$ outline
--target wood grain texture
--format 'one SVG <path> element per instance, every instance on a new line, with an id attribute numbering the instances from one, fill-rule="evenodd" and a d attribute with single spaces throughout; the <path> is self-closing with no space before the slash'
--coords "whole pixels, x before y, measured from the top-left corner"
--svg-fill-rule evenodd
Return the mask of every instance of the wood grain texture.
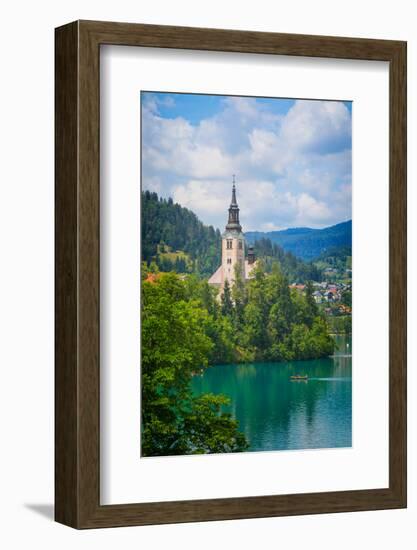
<path id="1" fill-rule="evenodd" d="M 389 196 L 389 348 L 389 375 L 390 379 L 389 396 L 389 420 L 390 448 L 389 457 L 390 487 L 406 505 L 407 480 L 406 475 L 407 441 L 406 416 L 407 408 L 406 374 L 407 356 L 407 183 L 407 99 L 406 76 L 407 66 L 406 43 L 400 48 L 396 48 L 390 63 L 390 121 L 389 140 L 390 162 L 389 175 L 390 179 Z"/>
<path id="2" fill-rule="evenodd" d="M 78 168 L 77 161 L 78 139 L 77 117 L 78 105 L 78 68 L 77 55 L 78 25 L 74 23 L 67 26 L 64 32 L 56 32 L 55 73 L 55 207 L 55 516 L 56 520 L 69 525 L 77 525 L 78 489 L 78 472 L 77 449 L 79 444 L 77 423 L 78 399 L 77 385 L 78 381 L 77 296 L 77 256 L 78 224 L 77 205 Z"/>
<path id="3" fill-rule="evenodd" d="M 88 528 L 244 518 L 399 508 L 406 507 L 406 46 L 405 42 L 316 36 L 100 22 L 79 21 L 56 29 L 56 506 L 56 520 L 76 528 Z M 389 487 L 385 489 L 185 501 L 101 506 L 99 497 L 100 477 L 100 434 L 99 391 L 100 387 L 99 324 L 100 312 L 99 249 L 100 162 L 99 155 L 99 53 L 101 44 L 122 45 L 315 57 L 388 61 L 390 65 L 390 280 L 389 451 Z"/>

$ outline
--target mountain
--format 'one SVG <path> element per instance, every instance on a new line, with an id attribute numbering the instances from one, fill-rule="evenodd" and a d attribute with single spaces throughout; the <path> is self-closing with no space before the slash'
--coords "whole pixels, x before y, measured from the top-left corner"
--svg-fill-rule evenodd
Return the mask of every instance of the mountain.
<path id="1" fill-rule="evenodd" d="M 249 232 L 245 233 L 246 240 L 250 243 L 266 238 L 273 243 L 282 247 L 285 251 L 290 252 L 297 257 L 307 261 L 313 260 L 324 253 L 329 250 L 334 250 L 339 247 L 352 247 L 352 220 L 322 229 L 300 228 L 293 228 L 279 231 L 265 232 Z"/>

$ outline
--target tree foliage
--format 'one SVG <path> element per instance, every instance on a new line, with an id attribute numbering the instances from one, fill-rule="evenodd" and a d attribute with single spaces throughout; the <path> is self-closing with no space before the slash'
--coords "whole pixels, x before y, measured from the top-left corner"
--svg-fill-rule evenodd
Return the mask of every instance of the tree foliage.
<path id="1" fill-rule="evenodd" d="M 244 309 L 244 323 L 237 332 L 235 338 L 243 347 L 245 357 L 251 356 L 253 360 L 280 361 L 284 360 L 311 359 L 330 355 L 334 350 L 334 341 L 330 335 L 326 321 L 319 313 L 313 297 L 313 289 L 311 283 L 307 283 L 305 294 L 295 291 L 291 293 L 289 287 L 287 278 L 282 272 L 278 264 L 273 264 L 271 274 L 265 274 L 263 265 L 260 263 L 255 269 L 253 280 L 248 285 L 248 296 L 246 305 Z"/>
<path id="2" fill-rule="evenodd" d="M 142 260 L 148 264 L 152 261 L 157 262 L 161 271 L 174 271 L 181 273 L 193 272 L 205 276 L 209 276 L 216 270 L 220 263 L 221 237 L 219 230 L 215 230 L 212 226 L 205 226 L 193 212 L 173 202 L 171 198 L 167 199 L 159 198 L 156 193 L 145 190 L 142 194 Z M 167 246 L 176 251 L 181 250 L 192 259 L 188 265 L 184 258 L 178 257 L 172 259 L 164 255 Z"/>
<path id="3" fill-rule="evenodd" d="M 268 275 L 260 261 L 254 269 L 254 278 L 245 285 L 236 271 L 234 286 L 226 285 L 220 301 L 215 290 L 196 275 L 181 277 L 174 273 L 148 272 L 149 277 L 142 282 L 142 451 L 144 456 L 152 456 L 243 451 L 249 446 L 244 435 L 239 431 L 237 422 L 224 410 L 229 401 L 225 395 L 204 394 L 198 397 L 193 395 L 190 386 L 191 376 L 212 364 L 254 361 L 280 361 L 317 358 L 333 354 L 334 341 L 329 334 L 327 323 L 317 310 L 312 294 L 312 286 L 308 285 L 304 294 L 289 289 L 288 280 L 276 263 Z"/>
<path id="4" fill-rule="evenodd" d="M 286 251 L 282 246 L 272 242 L 270 238 L 263 237 L 254 241 L 254 249 L 256 257 L 263 260 L 266 272 L 271 272 L 273 264 L 279 262 L 282 272 L 293 282 L 305 283 L 310 280 L 320 282 L 322 279 L 322 270 L 318 268 L 315 264 L 310 261 L 305 261 L 295 256 L 291 251 Z"/>
<path id="5" fill-rule="evenodd" d="M 198 293 L 203 289 L 194 287 L 194 294 L 190 296 L 192 286 L 182 281 L 174 274 L 163 274 L 153 281 L 144 281 L 142 285 L 142 455 L 149 456 L 241 451 L 247 448 L 245 437 L 237 430 L 237 422 L 221 410 L 228 402 L 228 397 L 220 395 L 206 394 L 199 397 L 192 396 L 190 386 L 191 377 L 195 371 L 206 368 L 216 345 L 222 350 L 222 332 L 226 328 L 213 326 L 213 318 L 204 306 L 202 296 Z"/>

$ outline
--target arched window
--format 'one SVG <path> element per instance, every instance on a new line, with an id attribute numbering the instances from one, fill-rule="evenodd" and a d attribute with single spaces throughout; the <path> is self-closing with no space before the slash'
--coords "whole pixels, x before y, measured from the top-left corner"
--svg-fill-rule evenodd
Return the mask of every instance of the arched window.
<path id="1" fill-rule="evenodd" d="M 232 249 L 232 241 L 231 239 L 227 239 L 226 248 L 228 249 Z"/>
<path id="2" fill-rule="evenodd" d="M 238 244 L 238 248 L 241 249 L 242 249 L 242 245 L 243 245 L 242 241 L 239 241 Z"/>

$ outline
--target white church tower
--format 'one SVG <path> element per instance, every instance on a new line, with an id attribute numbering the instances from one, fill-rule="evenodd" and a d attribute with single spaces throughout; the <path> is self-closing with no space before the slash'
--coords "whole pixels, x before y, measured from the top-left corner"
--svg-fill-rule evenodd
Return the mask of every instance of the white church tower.
<path id="1" fill-rule="evenodd" d="M 210 278 L 208 283 L 222 290 L 227 279 L 230 286 L 232 286 L 235 279 L 235 269 L 239 270 L 244 281 L 250 278 L 250 274 L 255 264 L 255 259 L 253 251 L 253 246 L 249 248 L 248 257 L 245 261 L 245 239 L 239 219 L 239 209 L 236 198 L 236 193 L 235 176 L 233 176 L 232 197 L 230 206 L 228 212 L 228 221 L 222 236 L 222 264 Z"/>

